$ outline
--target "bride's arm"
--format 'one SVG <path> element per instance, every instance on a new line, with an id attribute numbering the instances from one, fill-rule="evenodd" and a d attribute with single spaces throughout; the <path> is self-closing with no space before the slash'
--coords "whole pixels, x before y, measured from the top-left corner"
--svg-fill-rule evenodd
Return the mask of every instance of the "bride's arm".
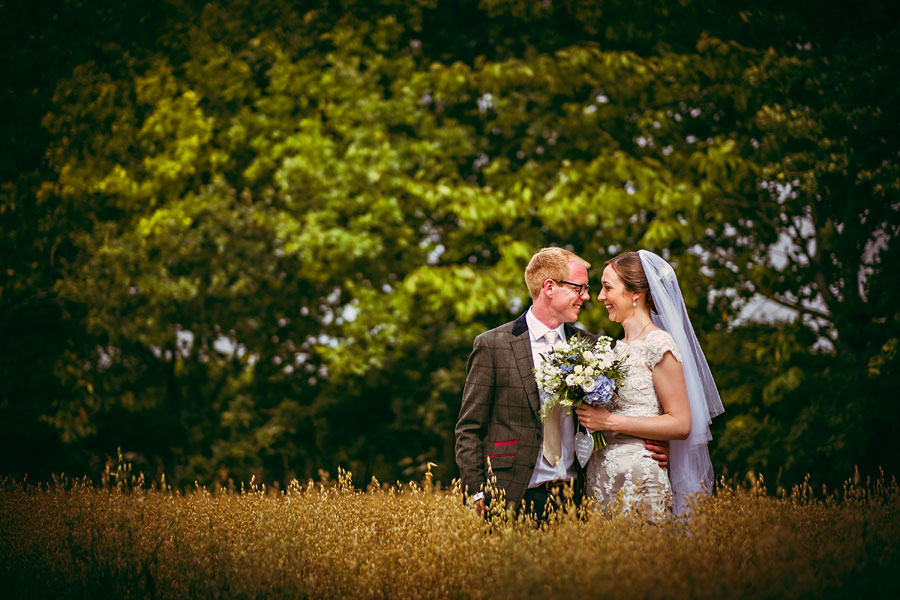
<path id="1" fill-rule="evenodd" d="M 595 407 L 584 404 L 576 412 L 581 424 L 593 430 L 614 431 L 637 437 L 660 440 L 685 439 L 691 432 L 691 412 L 682 367 L 671 352 L 667 352 L 654 369 L 653 374 L 654 387 L 665 414 L 653 417 L 631 417 L 610 412 L 600 407 Z"/>

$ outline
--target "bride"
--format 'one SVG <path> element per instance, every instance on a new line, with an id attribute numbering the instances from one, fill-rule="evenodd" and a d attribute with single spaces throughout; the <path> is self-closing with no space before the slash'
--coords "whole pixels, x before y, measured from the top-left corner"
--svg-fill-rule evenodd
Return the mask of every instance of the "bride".
<path id="1" fill-rule="evenodd" d="M 711 418 L 723 412 L 723 407 L 708 365 L 692 328 L 673 269 L 667 262 L 652 252 L 642 250 L 620 254 L 605 263 L 598 300 L 606 306 L 611 320 L 622 323 L 626 336 L 614 346 L 617 357 L 626 356 L 626 379 L 611 410 L 584 404 L 576 411 L 581 424 L 591 429 L 604 431 L 608 445 L 593 454 L 586 466 L 586 496 L 595 498 L 602 507 L 612 508 L 621 494 L 623 511 L 641 508 L 647 516 L 662 517 L 672 511 L 677 515 L 688 508 L 686 501 L 692 494 L 711 491 L 713 483 L 713 471 L 707 448 Z M 670 440 L 670 472 L 660 468 L 644 449 L 644 439 Z"/>

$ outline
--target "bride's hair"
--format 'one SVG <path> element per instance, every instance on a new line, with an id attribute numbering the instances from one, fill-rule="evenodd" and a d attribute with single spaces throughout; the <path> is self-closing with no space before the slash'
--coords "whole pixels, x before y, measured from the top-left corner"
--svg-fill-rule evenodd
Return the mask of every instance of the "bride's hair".
<path id="1" fill-rule="evenodd" d="M 633 292 L 644 292 L 647 305 L 651 312 L 658 313 L 658 311 L 653 300 L 649 284 L 638 253 L 636 252 L 625 252 L 605 262 L 603 266 L 611 266 L 622 280 L 626 290 Z"/>

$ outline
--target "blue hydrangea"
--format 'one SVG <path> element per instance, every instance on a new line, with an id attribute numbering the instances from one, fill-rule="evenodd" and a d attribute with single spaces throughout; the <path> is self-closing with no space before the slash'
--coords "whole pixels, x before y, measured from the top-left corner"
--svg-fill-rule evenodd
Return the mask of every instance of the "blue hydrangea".
<path id="1" fill-rule="evenodd" d="M 560 365 L 560 370 L 565 374 L 569 374 L 573 372 L 574 371 L 574 367 L 573 365 L 563 364 L 564 365 Z"/>
<path id="2" fill-rule="evenodd" d="M 610 403 L 612 397 L 615 391 L 615 387 L 612 380 L 604 375 L 599 375 L 594 381 L 595 385 L 594 389 L 585 395 L 585 400 L 588 404 L 596 406 L 604 406 Z"/>

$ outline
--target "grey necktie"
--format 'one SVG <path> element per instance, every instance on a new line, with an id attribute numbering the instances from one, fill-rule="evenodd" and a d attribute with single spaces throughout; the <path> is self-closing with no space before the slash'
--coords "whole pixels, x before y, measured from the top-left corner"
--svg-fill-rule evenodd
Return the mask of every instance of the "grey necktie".
<path id="1" fill-rule="evenodd" d="M 543 426 L 544 431 L 543 442 L 543 455 L 550 465 L 555 466 L 561 455 L 561 434 L 560 415 L 561 407 L 556 404 L 550 411 L 548 417 Z M 555 344 L 558 338 L 558 333 L 552 330 L 545 333 L 543 337 L 548 345 L 552 348 Z"/>

